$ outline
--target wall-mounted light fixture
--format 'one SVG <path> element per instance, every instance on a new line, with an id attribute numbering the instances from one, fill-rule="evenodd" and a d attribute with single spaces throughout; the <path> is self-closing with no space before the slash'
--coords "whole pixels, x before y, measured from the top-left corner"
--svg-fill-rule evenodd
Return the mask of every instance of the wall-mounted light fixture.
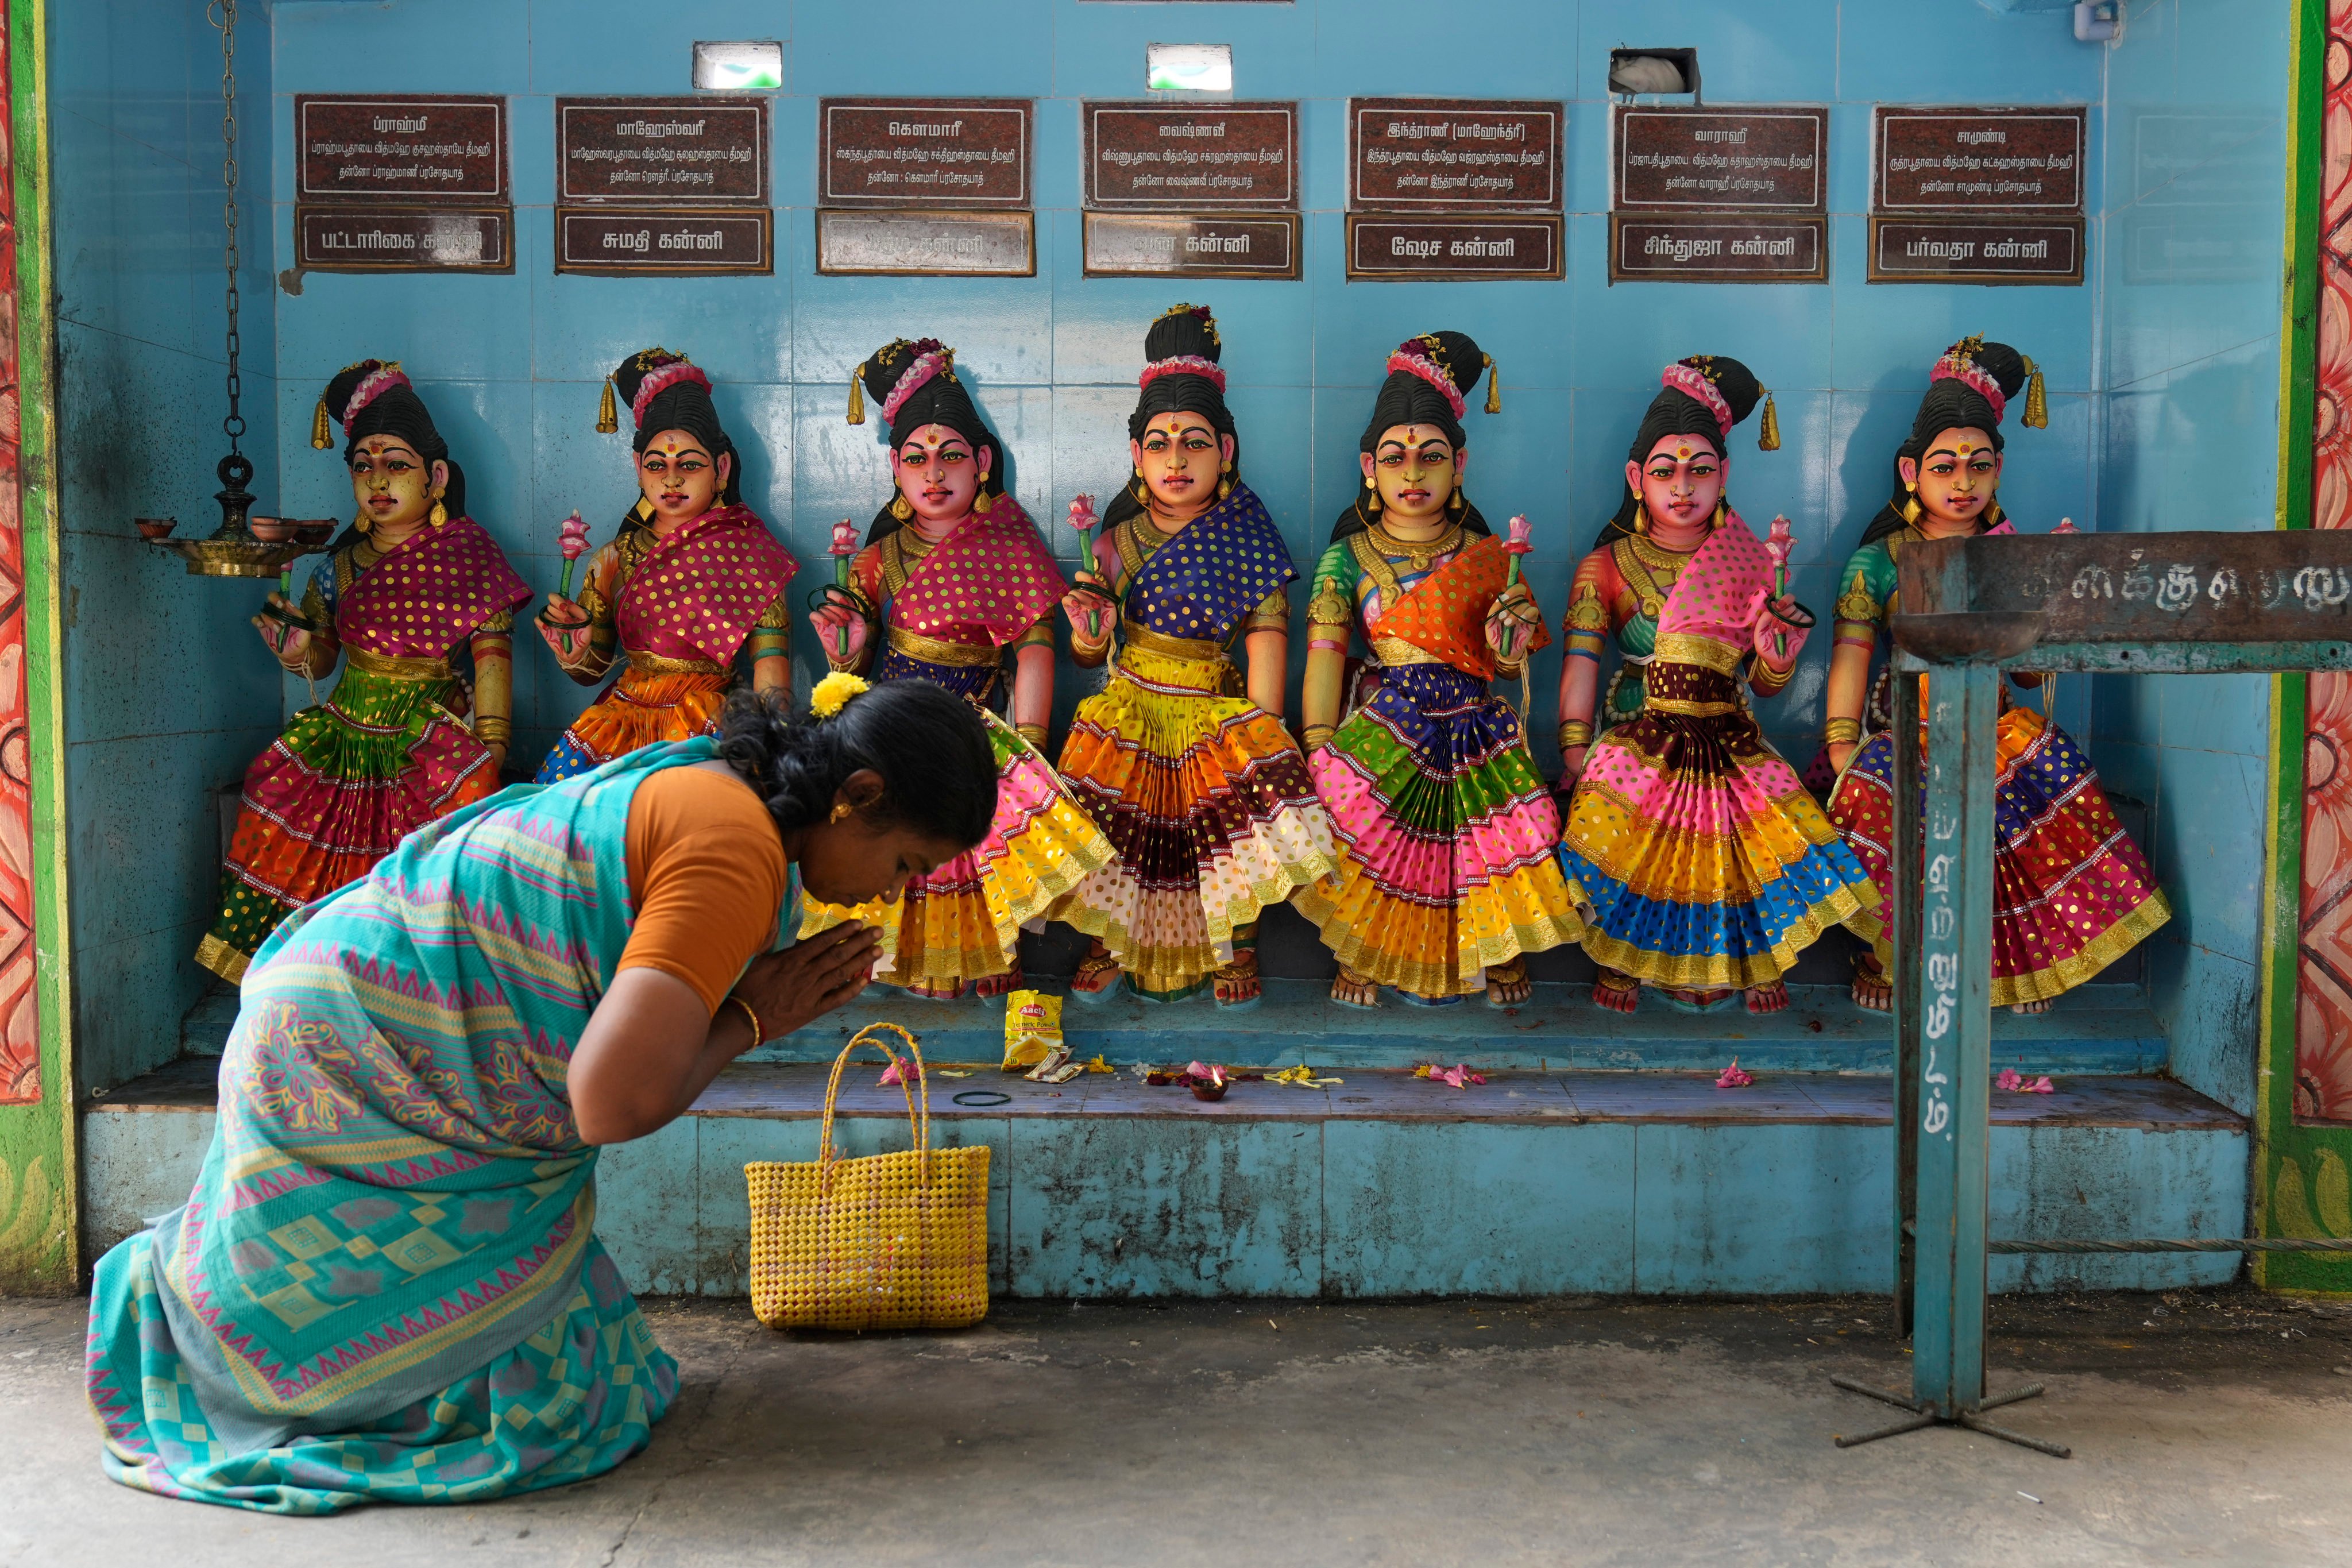
<path id="1" fill-rule="evenodd" d="M 2074 36 L 2080 42 L 2113 42 L 2120 40 L 2123 35 L 2125 19 L 2123 0 L 2078 0 L 2074 6 Z"/>
<path id="2" fill-rule="evenodd" d="M 1148 43 L 1147 47 L 1146 89 L 1150 92 L 1231 96 L 1234 89 L 1231 45 Z"/>
<path id="3" fill-rule="evenodd" d="M 1666 48 L 1619 48 L 1612 50 L 1608 85 L 1610 92 L 1628 96 L 1665 96 L 1689 94 L 1695 105 L 1700 101 L 1700 76 L 1697 51 L 1692 47 Z"/>
<path id="4" fill-rule="evenodd" d="M 724 91 L 778 91 L 783 87 L 782 48 L 779 41 L 698 41 L 693 46 L 692 86 L 697 89 Z"/>

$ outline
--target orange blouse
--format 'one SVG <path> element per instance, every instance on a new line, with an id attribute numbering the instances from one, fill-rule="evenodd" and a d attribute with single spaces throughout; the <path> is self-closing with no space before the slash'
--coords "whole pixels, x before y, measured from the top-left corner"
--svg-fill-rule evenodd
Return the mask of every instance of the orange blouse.
<path id="1" fill-rule="evenodd" d="M 637 917 L 616 969 L 653 968 L 676 976 L 692 987 L 714 1014 L 748 963 L 771 946 L 789 886 L 789 867 L 773 818 L 752 789 L 730 771 L 698 764 L 662 769 L 639 785 L 631 803 L 625 838 L 626 876 Z"/>

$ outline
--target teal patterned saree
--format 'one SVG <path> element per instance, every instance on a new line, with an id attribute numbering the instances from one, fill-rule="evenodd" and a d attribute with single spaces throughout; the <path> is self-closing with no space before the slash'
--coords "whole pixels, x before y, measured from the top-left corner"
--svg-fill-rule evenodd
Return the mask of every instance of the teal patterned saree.
<path id="1" fill-rule="evenodd" d="M 635 788 L 656 770 L 710 759 L 716 744 L 704 739 L 644 749 L 559 784 L 517 786 L 411 836 L 369 876 L 287 920 L 255 958 L 220 1069 L 219 1123 L 189 1202 L 100 1261 L 91 1300 L 87 1382 L 112 1479 L 152 1492 L 268 1511 L 324 1513 L 371 1501 L 466 1501 L 583 1479 L 642 1449 L 676 1394 L 677 1373 L 594 1237 L 596 1149 L 580 1140 L 564 1089 L 570 1053 L 615 970 L 634 920 L 625 868 L 625 826 Z"/>

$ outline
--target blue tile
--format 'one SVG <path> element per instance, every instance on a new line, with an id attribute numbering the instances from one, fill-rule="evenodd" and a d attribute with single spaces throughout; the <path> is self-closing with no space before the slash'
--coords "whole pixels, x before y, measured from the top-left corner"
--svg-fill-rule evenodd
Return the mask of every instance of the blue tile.
<path id="1" fill-rule="evenodd" d="M 612 5 L 580 4 L 578 0 L 539 1 L 530 7 L 530 90 L 548 95 L 687 95 L 691 91 L 692 46 L 696 39 L 772 39 L 794 31 L 788 9 L 769 0 L 706 0 L 675 10 L 646 10 Z M 792 79 L 794 50 L 787 44 L 787 78 Z"/>
<path id="2" fill-rule="evenodd" d="M 2267 757 L 2270 742 L 2271 710 L 2271 678 L 2265 675 L 2182 675 L 2151 679 L 2143 683 L 2158 689 L 2161 705 L 2161 743 L 2167 747 L 2231 752 L 2255 758 Z"/>
<path id="3" fill-rule="evenodd" d="M 1087 1118 L 1076 1120 L 1022 1119 L 1011 1125 L 1011 1162 L 1018 1175 L 1007 1230 L 1013 1294 L 1085 1298 L 1142 1296 L 1312 1296 L 1322 1282 L 1321 1128 L 1311 1122 Z"/>
<path id="4" fill-rule="evenodd" d="M 1145 95 L 1145 47 L 1148 42 L 1228 43 L 1233 48 L 1234 97 L 1243 100 L 1297 100 L 1318 93 L 1317 55 L 1321 6 L 1313 1 L 1276 5 L 1142 6 L 1097 4 L 1089 0 L 1052 0 L 1052 85 L 1036 90 L 1063 98 L 1139 99 Z M 894 62 L 888 62 L 896 90 L 906 88 Z"/>
<path id="5" fill-rule="evenodd" d="M 1863 102 L 2028 104 L 2094 101 L 2102 95 L 2105 52 L 2101 47 L 2074 41 L 2069 10 L 2047 6 L 2000 10 L 1970 0 L 1916 0 L 1906 5 L 1850 5 L 1838 8 L 1840 97 Z M 1922 39 L 1933 37 L 1934 47 L 1922 47 Z M 2140 26 L 2136 6 L 2131 29 Z"/>
<path id="6" fill-rule="evenodd" d="M 2260 952 L 2263 841 L 2268 803 L 2266 758 L 2165 747 L 2160 757 L 2162 798 L 2154 844 L 2147 846 L 2157 872 L 2183 925 L 2184 937 L 2226 956 L 2252 963 Z"/>
<path id="7" fill-rule="evenodd" d="M 1349 1121 L 1328 1122 L 1323 1132 L 1324 1292 L 1358 1299 L 1424 1294 L 1538 1295 L 1564 1291 L 1627 1292 L 1634 1287 L 1635 1185 L 1623 1178 L 1634 1159 L 1635 1128 L 1621 1122 L 1575 1128 Z M 1400 1192 L 1418 1194 L 1412 1202 L 1398 1203 Z"/>
<path id="8" fill-rule="evenodd" d="M 2175 1131 L 2151 1135 L 2126 1128 L 1995 1128 L 1991 1138 L 1988 1234 L 1993 1237 L 2030 1239 L 2243 1236 L 2248 1220 L 2245 1133 Z M 2238 1270 L 2236 1255 L 2003 1256 L 1991 1260 L 1990 1284 L 1996 1290 L 2154 1289 L 2228 1283 Z"/>
<path id="9" fill-rule="evenodd" d="M 457 93 L 510 94 L 529 92 L 534 37 L 530 0 L 411 0 L 398 6 L 332 5 L 288 5 L 274 12 L 271 34 L 276 84 L 279 91 L 367 93 L 386 91 L 386 64 L 430 51 L 430 90 Z M 602 30 L 616 55 L 629 51 L 628 37 L 617 29 Z M 631 13 L 628 31 L 634 33 L 637 18 Z"/>
<path id="10" fill-rule="evenodd" d="M 909 0 L 882 15 L 858 6 L 800 5 L 793 8 L 790 77 L 792 91 L 799 96 L 843 96 L 905 93 L 965 97 L 1043 97 L 1053 91 L 1055 52 L 1046 41 L 1054 21 L 1051 0 L 997 0 L 982 12 L 950 0 Z M 681 14 L 685 37 L 729 37 L 705 30 L 698 10 Z M 775 16 L 778 8 L 759 0 L 736 0 L 750 16 Z M 1139 46 L 1135 69 L 1140 78 L 1142 55 Z M 772 34 L 773 21 L 755 24 Z"/>
<path id="11" fill-rule="evenodd" d="M 1634 1289 L 1643 1293 L 1679 1294 L 1803 1290 L 1871 1291 L 1886 1289 L 1892 1265 L 1892 1142 L 1884 1128 L 1806 1125 L 1643 1125 L 1638 1128 L 1634 1180 Z"/>

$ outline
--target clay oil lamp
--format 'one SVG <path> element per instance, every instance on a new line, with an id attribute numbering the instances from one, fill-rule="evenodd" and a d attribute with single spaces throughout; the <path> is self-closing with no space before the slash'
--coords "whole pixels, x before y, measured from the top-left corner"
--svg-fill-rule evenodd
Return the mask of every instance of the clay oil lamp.
<path id="1" fill-rule="evenodd" d="M 139 518 L 134 520 L 138 531 L 142 538 L 151 542 L 159 542 L 168 538 L 176 527 L 176 519 L 172 517 L 157 518 Z"/>

